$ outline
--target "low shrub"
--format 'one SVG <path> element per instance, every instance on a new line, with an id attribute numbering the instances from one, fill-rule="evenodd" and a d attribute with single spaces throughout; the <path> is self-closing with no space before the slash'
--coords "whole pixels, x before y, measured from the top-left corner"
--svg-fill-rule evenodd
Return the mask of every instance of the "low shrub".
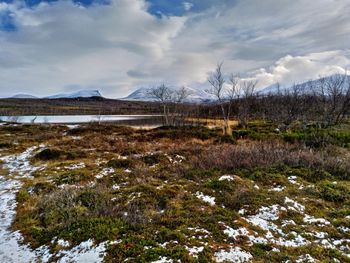
<path id="1" fill-rule="evenodd" d="M 37 159 L 44 161 L 59 159 L 62 156 L 63 152 L 59 150 L 55 149 L 45 149 L 41 151 L 34 156 Z"/>
<path id="2" fill-rule="evenodd" d="M 236 142 L 237 142 L 235 137 L 228 135 L 223 135 L 221 136 L 215 140 L 215 143 L 221 143 L 236 144 Z"/>
<path id="3" fill-rule="evenodd" d="M 321 171 L 329 172 L 331 175 L 340 179 L 345 179 L 349 177 L 350 173 L 350 162 L 348 157 L 344 156 L 343 158 L 335 157 L 322 152 L 316 152 L 299 144 L 292 145 L 275 141 L 265 141 L 261 142 L 254 142 L 245 144 L 212 146 L 208 147 L 202 154 L 194 157 L 192 163 L 194 168 L 203 170 L 216 168 L 225 171 L 233 171 L 239 169 L 244 169 L 253 170 L 257 168 L 284 167 L 282 166 L 301 167 L 316 170 L 314 175 L 323 178 L 329 177 Z"/>
<path id="4" fill-rule="evenodd" d="M 172 139 L 181 139 L 185 138 L 189 139 L 193 138 L 194 139 L 207 140 L 220 138 L 222 133 L 220 129 L 210 129 L 206 127 L 202 126 L 184 126 L 182 127 L 164 126 L 145 133 L 143 130 L 140 139 L 145 140 L 145 139 L 151 141 L 157 139 L 167 138 Z"/>
<path id="5" fill-rule="evenodd" d="M 80 158 L 85 158 L 87 154 L 81 151 L 71 151 L 67 152 L 62 150 L 48 148 L 41 151 L 34 156 L 34 158 L 43 161 L 47 161 L 63 159 L 68 160 L 72 160 Z"/>
<path id="6" fill-rule="evenodd" d="M 158 164 L 163 160 L 165 159 L 165 156 L 160 154 L 154 154 L 150 155 L 147 155 L 142 157 L 142 161 L 146 164 L 150 166 L 152 166 Z"/>
<path id="7" fill-rule="evenodd" d="M 5 142 L 0 142 L 0 149 L 3 148 L 9 148 L 13 145 L 11 143 Z"/>
<path id="8" fill-rule="evenodd" d="M 132 161 L 128 159 L 112 159 L 114 160 L 110 160 L 107 164 L 108 167 L 116 168 L 117 169 L 121 168 L 123 169 L 130 168 L 132 165 Z"/>
<path id="9" fill-rule="evenodd" d="M 93 176 L 89 170 L 85 169 L 82 170 L 74 170 L 66 172 L 55 177 L 54 181 L 57 185 L 68 184 L 73 184 L 86 181 L 93 178 L 91 177 Z"/>

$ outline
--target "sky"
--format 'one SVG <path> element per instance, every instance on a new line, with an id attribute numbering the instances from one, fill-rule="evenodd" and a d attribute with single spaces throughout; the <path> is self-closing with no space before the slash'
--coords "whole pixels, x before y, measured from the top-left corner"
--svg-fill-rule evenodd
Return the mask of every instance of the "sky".
<path id="1" fill-rule="evenodd" d="M 220 61 L 224 63 L 223 69 L 226 74 L 235 74 L 244 79 L 253 79 L 258 81 L 258 87 L 262 88 L 278 82 L 283 86 L 337 73 L 345 73 L 350 67 L 350 0 L 263 0 L 81 0 L 0 0 L 0 97 L 5 97 L 20 93 L 44 96 L 65 92 L 72 92 L 85 89 L 98 89 L 105 97 L 118 98 L 123 97 L 140 87 L 150 87 L 165 83 L 171 86 L 186 86 L 206 89 L 208 77 Z"/>

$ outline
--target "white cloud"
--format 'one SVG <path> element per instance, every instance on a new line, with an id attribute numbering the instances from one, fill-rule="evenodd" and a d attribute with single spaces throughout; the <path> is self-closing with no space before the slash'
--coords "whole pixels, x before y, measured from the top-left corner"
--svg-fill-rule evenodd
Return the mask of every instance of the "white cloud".
<path id="1" fill-rule="evenodd" d="M 194 5 L 193 3 L 187 2 L 183 2 L 183 6 L 186 11 L 187 11 L 191 10 Z"/>
<path id="2" fill-rule="evenodd" d="M 282 85 L 291 85 L 295 83 L 302 83 L 302 82 L 318 78 L 335 74 L 345 74 L 350 66 L 350 50 L 347 51 L 333 51 L 317 53 L 313 53 L 303 56 L 294 56 L 288 55 L 280 59 L 270 67 L 260 69 L 254 72 L 251 72 L 249 78 L 254 79 L 258 81 L 258 86 L 262 88 L 279 82 Z"/>
<path id="3" fill-rule="evenodd" d="M 206 83 L 207 75 L 219 61 L 225 61 L 225 70 L 231 72 L 256 77 L 261 85 L 267 85 L 276 82 L 297 82 L 347 68 L 349 64 L 350 20 L 348 14 L 350 10 L 350 2 L 346 0 L 320 0 L 316 1 L 302 0 L 269 0 L 205 1 L 213 3 L 211 7 L 198 13 L 192 12 L 183 17 L 169 16 L 155 17 L 148 13 L 145 0 L 113 0 L 112 5 L 97 5 L 87 8 L 75 6 L 71 1 L 59 1 L 52 4 L 41 4 L 34 8 L 26 8 L 17 1 L 13 4 L 0 3 L 0 10 L 8 10 L 12 12 L 18 28 L 16 32 L 0 32 L 0 97 L 24 92 L 36 95 L 46 95 L 71 89 L 90 87 L 98 89 L 106 96 L 117 97 L 126 95 L 137 86 L 150 85 L 164 81 L 174 85 L 200 85 Z M 183 2 L 184 9 L 191 6 Z"/>

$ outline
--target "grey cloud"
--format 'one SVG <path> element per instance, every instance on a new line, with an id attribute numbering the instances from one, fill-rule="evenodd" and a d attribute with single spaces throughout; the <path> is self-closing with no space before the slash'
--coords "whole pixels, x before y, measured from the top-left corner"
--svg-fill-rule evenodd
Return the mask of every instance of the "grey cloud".
<path id="1" fill-rule="evenodd" d="M 350 39 L 350 2 L 346 0 L 320 0 L 316 1 L 302 0 L 239 0 L 235 1 L 221 0 L 190 1 L 195 4 L 185 17 L 165 16 L 158 18 L 148 13 L 145 0 L 114 0 L 112 5 L 95 6 L 90 8 L 77 7 L 69 1 L 59 1 L 53 5 L 42 4 L 33 9 L 24 8 L 17 4 L 1 4 L 1 9 L 9 9 L 13 12 L 19 30 L 15 32 L 0 32 L 0 97 L 16 93 L 32 93 L 43 96 L 62 91 L 66 87 L 76 88 L 91 87 L 100 88 L 107 96 L 120 97 L 125 95 L 136 86 L 153 84 L 164 81 L 176 85 L 205 85 L 207 77 L 218 61 L 224 61 L 225 70 L 257 78 L 261 84 L 268 84 L 275 81 L 297 81 L 346 67 L 350 56 L 347 50 Z M 282 74 L 284 68 L 292 74 Z M 331 60 L 330 54 L 336 58 Z"/>

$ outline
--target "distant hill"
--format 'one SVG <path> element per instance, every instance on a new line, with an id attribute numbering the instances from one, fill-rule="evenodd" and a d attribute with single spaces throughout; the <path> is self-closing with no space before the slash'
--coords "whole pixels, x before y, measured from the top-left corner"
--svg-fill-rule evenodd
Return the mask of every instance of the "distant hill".
<path id="1" fill-rule="evenodd" d="M 101 94 L 98 90 L 80 90 L 80 91 L 69 93 L 63 93 L 52 95 L 45 97 L 38 97 L 28 94 L 18 94 L 11 97 L 9 98 L 16 99 L 66 99 L 85 98 L 103 98 Z"/>
<path id="2" fill-rule="evenodd" d="M 64 93 L 48 96 L 44 98 L 48 99 L 52 99 L 65 98 L 85 98 L 98 97 L 102 97 L 101 93 L 97 90 L 83 90 L 79 91 L 71 93 Z"/>
<path id="3" fill-rule="evenodd" d="M 330 76 L 314 80 L 312 80 L 297 84 L 293 85 L 289 85 L 285 86 L 277 84 L 278 83 L 269 86 L 257 92 L 261 95 L 275 94 L 279 92 L 280 92 L 284 93 L 289 91 L 292 92 L 294 88 L 296 88 L 301 92 L 306 93 L 310 93 L 314 91 L 319 88 L 322 82 L 321 80 L 328 82 L 334 80 L 340 80 L 345 77 L 345 81 L 341 84 L 345 87 L 347 87 L 350 83 L 350 76 L 336 74 Z"/>
<path id="4" fill-rule="evenodd" d="M 17 94 L 13 96 L 10 98 L 19 99 L 37 99 L 38 97 L 28 94 Z"/>
<path id="5" fill-rule="evenodd" d="M 214 97 L 207 93 L 203 90 L 192 88 L 186 87 L 187 91 L 188 91 L 189 95 L 185 100 L 185 102 L 190 103 L 205 103 L 210 102 L 214 100 Z M 147 101 L 152 102 L 157 100 L 150 94 L 151 88 L 142 87 L 131 93 L 131 94 L 124 98 L 122 98 L 122 100 L 133 101 Z M 172 90 L 176 91 L 176 88 Z"/>

